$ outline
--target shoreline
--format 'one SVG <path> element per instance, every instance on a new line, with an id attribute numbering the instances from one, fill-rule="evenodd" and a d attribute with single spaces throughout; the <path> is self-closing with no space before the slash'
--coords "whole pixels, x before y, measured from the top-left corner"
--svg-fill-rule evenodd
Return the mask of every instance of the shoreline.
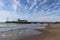
<path id="1" fill-rule="evenodd" d="M 31 36 L 42 34 L 43 33 L 33 29 L 14 29 L 16 30 L 4 31 L 0 32 L 0 40 L 20 40 L 28 37 Z"/>
<path id="2" fill-rule="evenodd" d="M 42 32 L 44 32 L 42 34 L 38 35 L 25 38 L 23 39 L 26 40 L 60 40 L 60 24 L 52 24 L 47 27 L 49 28 L 43 29 L 34 29 Z"/>
<path id="3" fill-rule="evenodd" d="M 0 31 L 0 40 L 22 40 L 28 37 L 40 35 L 42 34 L 42 32 L 35 29 L 45 29 L 47 27 L 43 27 L 48 25 L 42 25 L 42 27 L 38 27 L 41 25 L 36 26 L 38 25 L 34 25 L 33 28 L 25 28 L 13 29 L 15 30 L 11 29 L 13 30 L 4 31 Z"/>

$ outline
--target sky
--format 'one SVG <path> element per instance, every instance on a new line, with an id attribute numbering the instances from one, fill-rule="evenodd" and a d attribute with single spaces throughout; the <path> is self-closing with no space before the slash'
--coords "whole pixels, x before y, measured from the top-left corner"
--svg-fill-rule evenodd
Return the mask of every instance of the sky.
<path id="1" fill-rule="evenodd" d="M 34 21 L 41 22 L 53 22 L 60 21 L 60 0 L 0 0 L 0 22 L 3 22 L 7 20 L 7 16 L 11 22 L 11 20 L 17 20 L 19 18 L 22 20 Z"/>

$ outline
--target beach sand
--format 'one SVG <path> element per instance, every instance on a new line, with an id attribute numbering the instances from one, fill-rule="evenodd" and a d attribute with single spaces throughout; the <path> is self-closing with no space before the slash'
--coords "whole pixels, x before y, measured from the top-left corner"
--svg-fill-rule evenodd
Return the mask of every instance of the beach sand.
<path id="1" fill-rule="evenodd" d="M 60 24 L 52 24 L 47 27 L 49 28 L 43 29 L 34 29 L 37 30 L 41 32 L 42 30 L 43 33 L 39 35 L 32 36 L 22 39 L 25 40 L 60 40 Z"/>

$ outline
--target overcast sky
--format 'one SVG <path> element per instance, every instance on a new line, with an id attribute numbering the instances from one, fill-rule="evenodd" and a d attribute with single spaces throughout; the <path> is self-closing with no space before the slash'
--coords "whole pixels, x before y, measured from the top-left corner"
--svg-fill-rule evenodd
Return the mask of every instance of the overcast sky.
<path id="1" fill-rule="evenodd" d="M 17 20 L 18 18 L 31 21 L 48 21 L 48 22 L 52 21 L 52 22 L 56 21 L 60 21 L 60 0 L 0 0 L 0 22 L 8 20 L 7 19 L 8 16 L 9 18 L 9 20 Z"/>

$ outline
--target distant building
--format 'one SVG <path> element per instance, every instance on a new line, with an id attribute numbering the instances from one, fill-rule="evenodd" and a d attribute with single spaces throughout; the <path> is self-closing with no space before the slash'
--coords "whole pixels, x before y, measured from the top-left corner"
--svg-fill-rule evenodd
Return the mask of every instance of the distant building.
<path id="1" fill-rule="evenodd" d="M 26 20 L 21 20 L 19 19 L 16 21 L 21 22 L 29 22 Z"/>

